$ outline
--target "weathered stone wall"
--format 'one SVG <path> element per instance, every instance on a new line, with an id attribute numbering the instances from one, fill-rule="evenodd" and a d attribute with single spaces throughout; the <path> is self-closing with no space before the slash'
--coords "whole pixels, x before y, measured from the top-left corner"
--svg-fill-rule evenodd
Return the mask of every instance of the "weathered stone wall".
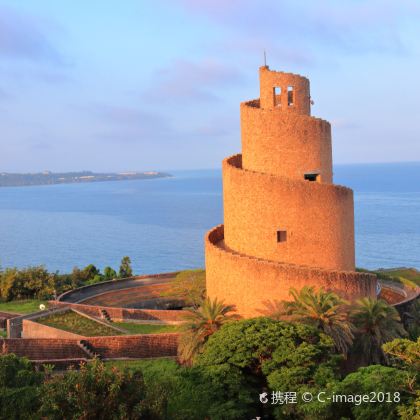
<path id="1" fill-rule="evenodd" d="M 36 319 L 40 317 L 44 317 L 49 315 L 53 313 L 57 314 L 57 313 L 66 311 L 67 309 L 65 307 L 59 308 L 55 308 L 53 307 L 48 309 L 33 313 L 18 316 L 7 320 L 7 336 L 10 338 L 20 338 L 23 328 L 23 321 L 27 319 Z"/>
<path id="2" fill-rule="evenodd" d="M 84 338 L 84 336 L 66 331 L 45 325 L 26 319 L 23 320 L 22 338 L 34 338 L 69 339 L 80 339 Z"/>
<path id="3" fill-rule="evenodd" d="M 222 299 L 228 304 L 236 305 L 238 313 L 244 317 L 260 316 L 265 307 L 264 303 L 270 301 L 290 300 L 289 290 L 293 287 L 299 290 L 306 285 L 333 291 L 347 299 L 352 300 L 365 296 L 375 297 L 376 293 L 376 276 L 370 274 L 347 271 L 338 271 L 287 264 L 278 263 L 240 254 L 225 248 L 223 238 L 223 225 L 210 231 L 206 237 L 206 269 L 207 293 L 208 297 Z"/>
<path id="4" fill-rule="evenodd" d="M 83 339 L 94 352 L 99 354 L 103 358 L 107 359 L 120 358 L 140 358 L 163 357 L 173 357 L 177 355 L 177 346 L 179 334 L 175 333 L 169 333 L 165 334 L 152 334 L 121 336 L 97 337 L 88 337 Z M 88 354 L 83 350 L 78 339 L 48 338 L 8 339 L 0 339 L 0 353 L 4 354 L 9 353 L 14 353 L 19 356 L 23 356 L 27 357 L 31 360 L 43 361 L 45 362 L 59 360 L 64 361 L 67 359 L 70 361 L 85 360 L 90 358 Z"/>
<path id="5" fill-rule="evenodd" d="M 260 86 L 260 107 L 266 109 L 281 108 L 284 112 L 297 113 L 306 115 L 310 115 L 310 84 L 307 78 L 295 74 L 269 70 L 269 66 L 263 66 L 259 68 Z M 288 98 L 288 87 L 293 87 L 293 105 L 289 105 Z M 277 87 L 281 88 L 281 97 L 275 98 L 273 89 Z"/>
<path id="6" fill-rule="evenodd" d="M 70 290 L 60 295 L 57 299 L 58 301 L 62 301 L 75 303 L 93 296 L 110 291 L 131 288 L 135 288 L 144 285 L 169 282 L 175 277 L 178 272 L 172 272 L 168 273 L 164 273 L 149 275 L 136 276 L 128 278 L 112 280 L 79 287 L 79 288 Z"/>
<path id="7" fill-rule="evenodd" d="M 5 329 L 7 328 L 7 320 L 10 319 L 21 316 L 19 315 L 21 314 L 17 314 L 6 312 L 1 312 L 0 310 L 0 328 Z"/>
<path id="8" fill-rule="evenodd" d="M 87 340 L 93 351 L 98 353 L 105 358 L 145 358 L 154 357 L 177 356 L 177 346 L 179 334 L 175 333 L 167 333 L 165 334 L 150 334 L 127 336 L 95 337 L 89 337 Z"/>
<path id="9" fill-rule="evenodd" d="M 100 318 L 102 315 L 101 311 L 104 310 L 109 314 L 112 320 L 141 320 L 156 321 L 175 322 L 179 322 L 183 320 L 184 311 L 180 310 L 161 310 L 139 309 L 133 309 L 113 307 L 88 305 L 65 302 L 50 301 L 50 303 L 55 306 L 59 306 L 71 308 L 92 316 Z"/>
<path id="10" fill-rule="evenodd" d="M 31 360 L 46 360 L 65 359 L 85 359 L 89 357 L 87 355 L 78 344 L 79 340 L 58 338 L 60 339 L 43 338 L 23 339 L 17 338 L 15 339 L 0 339 L 0 349 L 3 354 L 10 353 L 14 353 L 21 357 L 27 357 Z"/>
<path id="11" fill-rule="evenodd" d="M 343 187 L 264 174 L 242 169 L 240 154 L 223 161 L 223 186 L 225 233 L 225 245 L 237 252 L 273 261 L 339 270 L 350 271 L 355 269 L 353 195 L 352 190 Z M 287 238 L 285 242 L 277 242 L 277 230 L 286 231 Z"/>
<path id="12" fill-rule="evenodd" d="M 80 301 L 77 303 L 115 307 L 121 307 L 137 309 L 166 309 L 172 307 L 173 305 L 182 307 L 184 303 L 179 300 L 164 297 L 164 295 L 170 288 L 170 283 L 163 283 L 165 284 L 142 285 L 137 287 L 123 288 L 119 290 L 115 290 L 101 293 L 92 297 Z"/>
<path id="13" fill-rule="evenodd" d="M 331 128 L 327 121 L 305 115 L 284 112 L 281 108 L 265 109 L 255 107 L 252 103 L 246 102 L 241 104 L 240 110 L 241 114 L 241 130 L 243 165 L 244 169 L 270 174 L 283 176 L 304 181 L 304 173 L 316 172 L 320 174 L 318 181 L 324 183 L 332 183 L 332 161 Z"/>

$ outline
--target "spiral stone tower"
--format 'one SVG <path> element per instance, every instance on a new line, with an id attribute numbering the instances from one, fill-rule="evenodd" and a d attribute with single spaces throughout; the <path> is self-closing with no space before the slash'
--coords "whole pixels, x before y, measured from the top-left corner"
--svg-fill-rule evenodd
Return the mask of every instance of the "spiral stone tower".
<path id="1" fill-rule="evenodd" d="M 329 122 L 310 116 L 311 106 L 309 79 L 295 74 L 272 71 L 266 65 L 260 68 L 260 98 L 240 104 L 241 121 L 242 153 L 223 160 L 224 224 L 209 231 L 206 236 L 206 271 L 207 293 L 210 298 L 222 299 L 228 304 L 235 304 L 239 313 L 245 317 L 259 316 L 269 301 L 290 299 L 289 291 L 291 287 L 299 289 L 306 285 L 333 291 L 350 300 L 376 295 L 376 276 L 355 271 L 353 193 L 351 189 L 333 184 L 331 136 L 331 128 Z"/>

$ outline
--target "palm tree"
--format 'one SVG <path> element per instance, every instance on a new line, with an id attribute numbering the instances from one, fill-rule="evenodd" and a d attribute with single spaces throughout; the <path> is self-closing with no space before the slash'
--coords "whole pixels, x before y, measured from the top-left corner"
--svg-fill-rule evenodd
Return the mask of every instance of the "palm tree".
<path id="1" fill-rule="evenodd" d="M 357 301 L 356 305 L 352 311 L 351 318 L 356 328 L 357 337 L 356 344 L 356 349 L 359 350 L 366 363 L 374 363 L 378 364 L 387 361 L 387 357 L 381 348 L 383 344 L 399 337 L 405 336 L 406 333 L 400 321 L 400 317 L 396 309 L 382 300 L 366 297 Z"/>
<path id="2" fill-rule="evenodd" d="M 313 287 L 304 286 L 299 292 L 293 288 L 289 292 L 294 300 L 289 302 L 284 301 L 285 314 L 290 316 L 293 320 L 314 326 L 319 329 L 332 338 L 338 351 L 342 353 L 346 356 L 354 338 L 352 330 L 353 326 L 348 319 L 345 309 L 347 302 L 336 294 L 332 292 L 325 291 L 321 288 L 316 292 Z"/>
<path id="3" fill-rule="evenodd" d="M 420 335 L 420 300 L 417 299 L 410 304 L 406 311 L 402 314 L 403 319 L 403 323 L 409 335 L 412 340 L 416 340 Z"/>
<path id="4" fill-rule="evenodd" d="M 203 302 L 201 307 L 194 309 L 189 309 L 184 317 L 185 323 L 182 328 L 184 332 L 181 336 L 179 341 L 178 352 L 179 358 L 182 363 L 191 364 L 195 358 L 202 350 L 204 345 L 210 336 L 216 332 L 224 324 L 231 321 L 239 319 L 239 315 L 230 313 L 236 310 L 235 305 L 225 305 L 223 301 L 215 299 L 206 298 Z"/>
<path id="5" fill-rule="evenodd" d="M 267 300 L 263 302 L 264 308 L 257 311 L 259 312 L 264 316 L 268 317 L 274 320 L 284 320 L 286 319 L 285 302 L 276 300 L 270 301 L 271 300 Z"/>

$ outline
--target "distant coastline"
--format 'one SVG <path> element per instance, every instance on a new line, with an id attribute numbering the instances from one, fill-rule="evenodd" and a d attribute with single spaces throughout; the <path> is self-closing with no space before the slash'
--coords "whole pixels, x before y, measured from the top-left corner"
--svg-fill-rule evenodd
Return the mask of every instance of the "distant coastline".
<path id="1" fill-rule="evenodd" d="M 138 172 L 104 173 L 94 173 L 90 171 L 55 173 L 48 171 L 37 173 L 0 173 L 0 187 L 34 186 L 45 185 L 94 182 L 117 181 L 121 181 L 143 179 L 150 179 L 171 177 L 172 175 L 167 173 L 154 171 Z"/>

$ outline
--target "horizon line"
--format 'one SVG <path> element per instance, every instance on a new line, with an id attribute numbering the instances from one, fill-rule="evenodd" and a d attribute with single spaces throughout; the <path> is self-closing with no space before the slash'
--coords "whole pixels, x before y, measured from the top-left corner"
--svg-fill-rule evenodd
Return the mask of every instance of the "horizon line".
<path id="1" fill-rule="evenodd" d="M 102 173 L 111 173 L 118 174 L 129 171 L 138 173 L 142 173 L 146 172 L 153 171 L 161 173 L 166 173 L 172 171 L 188 171 L 211 170 L 217 170 L 221 169 L 221 165 L 217 167 L 186 168 L 170 169 L 138 169 L 102 170 L 98 171 L 89 169 L 59 170 L 55 171 L 47 169 L 38 170 L 34 171 L 28 171 L 24 172 L 14 171 L 0 170 L 0 174 L 36 174 L 46 172 L 50 172 L 51 174 L 62 173 L 67 173 L 90 172 L 95 174 Z M 413 164 L 420 165 L 420 160 L 415 160 L 411 161 L 399 161 L 365 162 L 333 163 L 333 166 L 352 166 L 375 165 L 385 165 L 408 164 Z"/>

